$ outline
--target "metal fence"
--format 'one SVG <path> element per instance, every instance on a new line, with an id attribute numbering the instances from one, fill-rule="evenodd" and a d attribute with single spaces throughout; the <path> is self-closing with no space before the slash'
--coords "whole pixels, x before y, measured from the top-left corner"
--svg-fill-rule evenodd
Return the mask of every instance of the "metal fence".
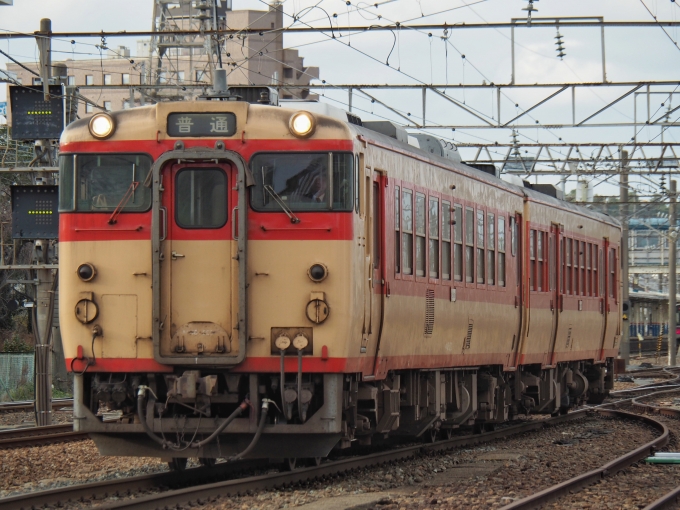
<path id="1" fill-rule="evenodd" d="M 23 395 L 17 395 L 17 389 L 24 387 L 32 387 L 34 375 L 34 353 L 0 353 L 0 401 L 19 400 L 24 400 Z"/>

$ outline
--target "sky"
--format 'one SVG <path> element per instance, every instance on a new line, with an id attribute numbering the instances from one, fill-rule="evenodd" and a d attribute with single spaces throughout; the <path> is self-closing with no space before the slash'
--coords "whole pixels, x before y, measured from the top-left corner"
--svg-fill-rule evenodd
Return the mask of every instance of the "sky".
<path id="1" fill-rule="evenodd" d="M 509 83 L 511 72 L 510 29 L 479 29 L 453 30 L 446 34 L 441 30 L 401 30 L 390 32 L 369 32 L 333 39 L 323 34 L 285 34 L 284 46 L 298 48 L 307 65 L 320 67 L 322 80 L 326 81 L 323 100 L 347 109 L 347 92 L 333 90 L 333 84 L 362 83 L 418 84 L 429 83 Z M 283 2 L 285 26 L 373 25 L 400 22 L 404 25 L 423 23 L 467 23 L 508 22 L 514 18 L 526 18 L 527 0 L 378 0 L 378 8 L 372 3 L 341 0 L 287 0 Z M 567 56 L 561 61 L 555 51 L 556 28 L 521 28 L 515 30 L 516 81 L 525 84 L 594 82 L 602 80 L 600 28 L 560 28 Z M 0 31 L 34 32 L 43 16 L 52 19 L 52 31 L 88 31 L 151 30 L 152 0 L 119 0 L 115 2 L 99 0 L 14 0 L 14 6 L 0 6 Z M 673 44 L 680 39 L 680 28 L 667 28 L 667 35 L 659 28 L 605 28 L 606 73 L 608 81 L 678 80 L 680 49 Z M 632 20 L 680 20 L 680 4 L 666 0 L 535 0 L 533 17 L 602 17 L 607 21 Z M 532 118 L 539 120 L 537 128 L 520 131 L 520 141 L 581 141 L 624 142 L 630 140 L 633 129 L 551 129 L 545 126 L 552 121 L 567 121 L 572 117 L 569 93 L 532 112 Z M 585 118 L 625 91 L 615 90 L 591 88 L 579 94 L 576 117 Z M 69 40 L 53 41 L 53 50 L 70 59 L 98 57 L 99 38 L 78 38 L 73 45 Z M 457 142 L 510 142 L 508 130 L 458 130 L 436 133 Z M 446 101 L 428 98 L 428 118 L 440 124 L 469 124 L 471 116 L 446 106 Z M 421 115 L 421 92 L 406 93 L 382 91 L 379 98 L 400 111 Z M 453 91 L 450 96 L 482 110 L 490 118 L 497 114 L 492 91 Z M 34 39 L 0 39 L 0 49 L 21 61 L 37 61 L 38 54 Z M 504 114 L 531 106 L 536 100 L 536 89 L 525 91 L 513 89 L 502 98 L 501 109 Z M 610 120 L 631 120 L 634 102 L 640 112 L 646 107 L 646 98 L 630 96 L 605 116 Z M 383 107 L 355 94 L 353 104 L 361 118 L 396 117 Z M 680 101 L 680 85 L 652 98 L 666 106 Z M 267 9 L 264 0 L 233 0 L 233 9 Z M 660 128 L 644 128 L 638 132 L 638 140 L 660 139 Z M 109 38 L 108 46 L 126 45 L 136 52 L 135 38 Z M 665 141 L 680 141 L 679 128 L 670 128 L 664 133 Z M 596 193 L 618 193 L 617 187 L 603 186 Z M 0 86 L 0 102 L 7 100 L 5 88 Z M 0 54 L 0 69 L 8 60 Z M 653 101 L 652 112 L 662 107 Z"/>

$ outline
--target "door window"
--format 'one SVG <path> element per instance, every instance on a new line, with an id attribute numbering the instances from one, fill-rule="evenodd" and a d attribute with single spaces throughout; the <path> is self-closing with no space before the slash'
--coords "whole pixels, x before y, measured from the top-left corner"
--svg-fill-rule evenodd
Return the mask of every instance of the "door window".
<path id="1" fill-rule="evenodd" d="M 177 225 L 183 228 L 219 228 L 225 225 L 227 221 L 227 175 L 219 168 L 210 168 L 190 169 L 181 169 L 177 174 L 175 185 L 175 217 Z"/>

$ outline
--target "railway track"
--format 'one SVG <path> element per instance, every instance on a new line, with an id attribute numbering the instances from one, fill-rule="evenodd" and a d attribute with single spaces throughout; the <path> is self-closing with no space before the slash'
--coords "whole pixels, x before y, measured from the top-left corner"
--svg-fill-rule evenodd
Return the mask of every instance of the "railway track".
<path id="1" fill-rule="evenodd" d="M 325 477 L 333 476 L 359 469 L 414 457 L 429 451 L 440 451 L 482 443 L 531 431 L 585 417 L 589 410 L 582 410 L 563 416 L 537 421 L 531 421 L 478 435 L 464 436 L 432 443 L 403 447 L 359 457 L 330 461 L 317 466 L 300 469 L 290 472 L 283 472 L 219 481 L 151 494 L 103 505 L 102 508 L 151 509 L 199 502 L 204 503 L 217 497 L 286 486 Z M 215 479 L 246 468 L 241 464 L 220 464 L 210 470 L 206 468 L 195 468 L 182 473 L 167 473 L 73 486 L 14 496 L 0 500 L 0 505 L 7 509 L 38 508 L 45 505 L 59 505 L 68 506 L 69 501 L 85 501 L 89 499 L 99 499 L 117 494 L 121 496 L 132 495 L 141 491 L 175 486 L 179 483 L 199 483 L 209 476 Z M 646 421 L 660 430 L 660 436 L 652 442 L 628 454 L 627 458 L 609 463 L 612 469 L 619 469 L 649 454 L 652 448 L 663 446 L 668 440 L 668 430 L 660 423 L 648 417 L 610 410 L 599 410 L 603 415 L 625 417 Z"/>
<path id="2" fill-rule="evenodd" d="M 586 410 L 555 418 L 524 423 L 481 434 L 460 437 L 424 445 L 420 444 L 369 455 L 327 462 L 318 466 L 287 472 L 241 478 L 169 491 L 102 506 L 102 508 L 158 508 L 170 503 L 177 504 L 190 501 L 205 500 L 216 495 L 223 495 L 270 488 L 296 483 L 401 459 L 413 457 L 425 451 L 435 451 L 476 444 L 535 430 L 586 416 Z M 194 468 L 181 473 L 164 473 L 78 485 L 14 496 L 0 500 L 0 506 L 6 510 L 36 508 L 48 505 L 66 505 L 70 501 L 82 501 L 86 499 L 98 499 L 117 494 L 130 495 L 140 491 L 162 487 L 176 486 L 180 483 L 199 483 L 209 477 L 215 479 L 262 464 L 261 460 L 219 465 L 212 468 Z"/>
<path id="3" fill-rule="evenodd" d="M 0 431 L 0 448 L 7 448 L 44 445 L 59 442 L 87 439 L 88 433 L 76 432 L 73 431 L 73 425 L 72 423 L 39 427 L 29 427 Z"/>
<path id="4" fill-rule="evenodd" d="M 34 409 L 34 401 L 18 401 L 16 402 L 0 402 L 0 412 L 25 411 L 30 411 Z M 73 401 L 72 397 L 67 399 L 54 399 L 52 402 L 52 408 L 69 407 L 73 407 Z"/>
<path id="5" fill-rule="evenodd" d="M 652 420 L 650 424 L 654 423 L 662 426 L 664 430 L 663 434 L 654 441 L 643 446 L 603 466 L 584 474 L 555 485 L 537 493 L 506 506 L 501 510 L 524 510 L 538 507 L 556 499 L 568 493 L 577 491 L 609 476 L 614 475 L 626 467 L 646 457 L 656 449 L 668 443 L 669 430 L 665 424 Z M 645 399 L 667 395 L 680 393 L 680 388 L 658 391 L 664 383 L 622 391 L 616 393 L 631 393 L 637 390 L 647 390 L 653 392 L 622 401 L 605 404 L 611 406 L 629 406 L 643 418 L 647 419 L 651 413 L 680 420 L 680 409 L 676 409 L 645 403 Z M 643 510 L 658 510 L 674 507 L 680 498 L 680 485 L 646 506 Z M 677 385 L 680 375 L 664 384 L 668 385 Z M 676 375 L 675 369 L 663 369 L 667 373 Z M 665 436 L 665 441 L 660 442 Z"/>

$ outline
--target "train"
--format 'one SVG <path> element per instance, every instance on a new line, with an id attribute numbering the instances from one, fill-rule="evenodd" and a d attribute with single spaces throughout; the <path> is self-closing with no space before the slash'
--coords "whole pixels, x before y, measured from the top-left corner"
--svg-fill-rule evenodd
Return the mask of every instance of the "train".
<path id="1" fill-rule="evenodd" d="M 99 113 L 68 125 L 60 140 L 59 209 L 59 317 L 66 363 L 74 378 L 74 429 L 89 433 L 103 455 L 159 457 L 181 470 L 189 457 L 209 466 L 218 459 L 262 458 L 317 462 L 333 451 L 398 438 L 438 439 L 462 427 L 485 431 L 525 413 L 559 414 L 586 403 L 601 403 L 613 386 L 613 363 L 621 338 L 620 224 L 609 216 L 563 201 L 555 188 L 498 176 L 496 168 L 464 164 L 455 146 L 426 133 L 411 134 L 391 121 L 364 121 L 354 114 L 317 101 L 277 101 L 273 89 L 243 90 L 224 95 Z"/>

